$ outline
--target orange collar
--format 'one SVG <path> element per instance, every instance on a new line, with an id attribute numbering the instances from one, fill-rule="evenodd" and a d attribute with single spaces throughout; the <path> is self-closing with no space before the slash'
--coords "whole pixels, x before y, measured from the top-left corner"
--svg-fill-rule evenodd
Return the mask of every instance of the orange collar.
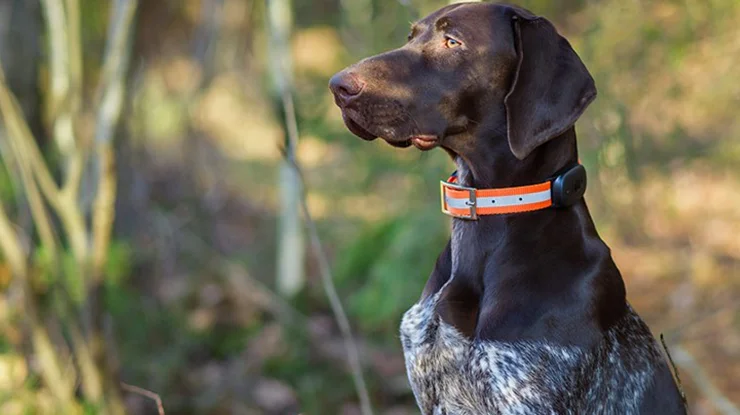
<path id="1" fill-rule="evenodd" d="M 490 189 L 478 189 L 458 185 L 455 171 L 447 181 L 440 181 L 442 212 L 450 216 L 463 219 L 476 220 L 482 215 L 493 215 L 526 212 L 544 209 L 551 207 L 565 207 L 573 204 L 582 198 L 586 187 L 586 176 L 584 167 L 578 164 L 557 175 L 552 179 L 538 184 L 514 187 Z"/>

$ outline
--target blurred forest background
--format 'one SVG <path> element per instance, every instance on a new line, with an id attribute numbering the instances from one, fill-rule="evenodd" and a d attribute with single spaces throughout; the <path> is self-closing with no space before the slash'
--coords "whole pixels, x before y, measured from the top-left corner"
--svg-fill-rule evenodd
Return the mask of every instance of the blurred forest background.
<path id="1" fill-rule="evenodd" d="M 438 212 L 438 181 L 454 169 L 444 153 L 393 149 L 379 141 L 368 144 L 347 133 L 326 86 L 330 75 L 358 59 L 403 44 L 411 22 L 448 2 L 437 0 L 81 0 L 0 0 L 0 291 L 0 414 L 157 413 L 156 405 L 135 386 L 159 393 L 168 414 L 357 414 L 361 411 L 341 333 L 321 283 L 322 262 L 314 255 L 295 208 L 280 208 L 299 194 L 295 175 L 281 160 L 281 147 L 295 152 L 304 172 L 307 202 L 330 262 L 337 291 L 350 321 L 375 414 L 418 414 L 407 382 L 397 332 L 402 312 L 416 301 L 449 232 L 449 220 Z M 740 397 L 740 105 L 740 2 L 736 0 L 523 0 L 518 3 L 552 20 L 571 42 L 596 79 L 600 95 L 578 123 L 581 157 L 590 174 L 587 200 L 600 230 L 624 275 L 632 304 L 658 334 L 665 333 L 694 414 L 736 414 Z"/>

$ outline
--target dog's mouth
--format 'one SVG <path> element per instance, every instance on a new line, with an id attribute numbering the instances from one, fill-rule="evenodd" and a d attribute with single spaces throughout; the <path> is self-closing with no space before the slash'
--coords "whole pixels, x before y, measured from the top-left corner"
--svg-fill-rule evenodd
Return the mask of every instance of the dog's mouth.
<path id="1" fill-rule="evenodd" d="M 364 140 L 371 141 L 379 137 L 379 136 L 371 132 L 343 111 L 342 114 L 345 125 L 353 134 Z M 387 138 L 383 139 L 392 146 L 402 148 L 406 148 L 412 145 L 412 139 L 398 140 L 391 140 Z"/>
<path id="2" fill-rule="evenodd" d="M 440 141 L 438 137 L 433 135 L 415 135 L 410 138 L 410 142 L 418 149 L 423 151 L 427 151 L 432 149 L 438 146 Z"/>
<path id="3" fill-rule="evenodd" d="M 413 134 L 403 139 L 396 139 L 385 136 L 382 137 L 390 146 L 401 148 L 406 148 L 412 145 L 422 151 L 428 151 L 441 146 L 444 137 L 453 136 L 467 131 L 467 124 L 447 128 L 443 136 L 431 134 Z M 371 132 L 372 127 L 365 127 L 344 111 L 342 111 L 343 121 L 350 132 L 364 140 L 371 141 L 380 137 L 382 135 Z"/>
<path id="4" fill-rule="evenodd" d="M 350 117 L 343 111 L 342 114 L 344 122 L 348 129 L 355 135 L 367 141 L 371 141 L 379 137 L 371 133 L 366 129 L 361 126 Z"/>
<path id="5" fill-rule="evenodd" d="M 461 134 L 467 131 L 467 123 L 460 126 L 453 126 L 448 128 L 442 136 L 430 134 L 421 134 L 413 135 L 409 140 L 416 148 L 422 151 L 427 151 L 435 148 L 441 146 L 445 138 Z"/>

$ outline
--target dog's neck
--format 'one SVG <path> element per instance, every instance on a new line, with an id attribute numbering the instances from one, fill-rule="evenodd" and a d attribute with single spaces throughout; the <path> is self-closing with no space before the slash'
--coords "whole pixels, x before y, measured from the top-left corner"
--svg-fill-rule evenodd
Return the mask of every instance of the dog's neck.
<path id="1" fill-rule="evenodd" d="M 560 308 L 560 302 L 575 295 L 587 284 L 600 287 L 594 298 L 585 299 L 581 304 L 591 304 L 595 310 L 581 310 L 575 313 L 589 313 L 603 327 L 612 325 L 623 313 L 625 302 L 624 284 L 607 247 L 599 237 L 584 201 L 580 200 L 573 206 L 557 209 L 553 208 L 523 213 L 481 216 L 477 221 L 453 219 L 451 243 L 452 257 L 451 271 L 458 284 L 463 284 L 472 296 L 480 299 L 478 318 L 492 320 L 476 326 L 477 335 L 506 338 L 507 330 L 501 330 L 501 325 L 521 326 L 521 320 L 515 324 L 509 319 L 530 317 L 530 323 L 549 317 L 553 310 Z M 457 156 L 459 180 L 462 185 L 479 188 L 492 188 L 527 185 L 543 182 L 568 164 L 577 162 L 575 131 L 571 129 L 545 144 L 524 160 L 518 160 L 509 152 L 495 146 L 509 146 L 504 138 L 476 141 L 492 148 L 481 149 Z M 542 310 L 524 310 L 517 308 L 521 302 L 516 298 L 541 299 Z M 497 293 L 504 293 L 508 298 L 497 298 Z M 490 160 L 491 154 L 500 155 L 498 159 Z M 553 274 L 561 275 L 557 281 L 553 281 Z M 509 333 L 515 337 L 522 333 Z"/>
<path id="2" fill-rule="evenodd" d="M 559 136 L 552 139 L 533 151 L 530 155 L 523 160 L 517 159 L 510 150 L 505 131 L 482 139 L 468 140 L 476 143 L 472 146 L 453 150 L 453 158 L 458 169 L 458 178 L 461 185 L 479 188 L 495 188 L 528 185 L 544 182 L 560 169 L 578 161 L 575 130 L 571 127 Z"/>

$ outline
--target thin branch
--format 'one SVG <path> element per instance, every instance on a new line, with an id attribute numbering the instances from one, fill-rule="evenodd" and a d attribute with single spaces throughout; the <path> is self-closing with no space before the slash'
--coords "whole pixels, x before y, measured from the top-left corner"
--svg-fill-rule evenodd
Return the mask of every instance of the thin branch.
<path id="1" fill-rule="evenodd" d="M 24 278 L 27 274 L 27 266 L 26 257 L 20 241 L 14 229 L 13 223 L 10 220 L 1 202 L 0 205 L 0 247 L 4 258 L 8 263 L 14 276 L 20 278 Z"/>
<path id="2" fill-rule="evenodd" d="M 76 138 L 76 145 L 68 155 L 68 162 L 63 191 L 69 193 L 72 200 L 77 198 L 86 162 L 86 154 L 88 150 L 80 138 L 76 136 L 75 126 L 76 118 L 82 107 L 83 75 L 80 6 L 80 0 L 65 0 L 68 57 L 67 66 L 69 84 L 68 86 L 65 111 L 70 115 L 72 136 Z"/>
<path id="3" fill-rule="evenodd" d="M 53 121 L 53 138 L 66 162 L 65 171 L 65 182 L 62 190 L 44 192 L 51 203 L 55 208 L 63 225 L 76 261 L 79 266 L 80 278 L 86 280 L 89 253 L 87 232 L 83 216 L 77 201 L 79 185 L 82 175 L 84 158 L 82 146 L 75 141 L 74 122 L 79 109 L 80 89 L 72 90 L 73 76 L 78 77 L 81 73 L 71 73 L 72 69 L 81 71 L 81 66 L 77 68 L 79 56 L 70 54 L 70 35 L 76 42 L 79 27 L 70 29 L 68 15 L 62 0 L 42 0 L 43 12 L 46 23 L 49 44 L 50 104 L 50 111 Z M 71 22 L 79 24 L 79 10 L 72 10 Z M 41 166 L 34 166 L 34 170 L 41 170 Z M 43 164 L 37 161 L 37 165 Z M 73 2 L 68 4 L 74 6 Z"/>
<path id="4" fill-rule="evenodd" d="M 122 382 L 120 382 L 121 387 L 126 390 L 132 393 L 138 394 L 149 398 L 155 401 L 158 411 L 158 415 L 165 415 L 163 404 L 161 398 L 158 394 L 148 390 L 132 385 Z"/>
<path id="5" fill-rule="evenodd" d="M 51 266 L 54 270 L 58 264 L 58 254 L 57 239 L 47 209 L 33 176 L 32 169 L 23 149 L 17 139 L 17 131 L 10 130 L 9 133 L 12 137 L 9 141 L 12 152 L 20 173 L 21 178 L 35 226 L 43 246 L 47 249 L 52 261 Z"/>
<path id="6" fill-rule="evenodd" d="M 42 0 L 43 15 L 46 21 L 49 57 L 50 93 L 50 112 L 53 119 L 53 133 L 54 139 L 60 151 L 65 157 L 69 157 L 74 152 L 76 146 L 73 125 L 73 116 L 70 97 L 71 84 L 69 58 L 69 35 L 65 8 L 62 0 Z"/>
<path id="7" fill-rule="evenodd" d="M 66 375 L 61 363 L 64 358 L 63 354 L 56 351 L 48 334 L 39 319 L 32 300 L 27 296 L 31 296 L 28 284 L 28 271 L 26 257 L 12 225 L 1 203 L 0 205 L 0 247 L 5 258 L 10 265 L 14 276 L 20 280 L 22 299 L 25 306 L 24 316 L 30 327 L 31 335 L 31 343 L 38 361 L 41 376 L 46 382 L 53 395 L 66 407 L 70 406 L 73 399 L 74 385 L 69 379 L 74 379 L 75 375 Z"/>
<path id="8" fill-rule="evenodd" d="M 351 330 L 350 324 L 342 305 L 333 282 L 330 264 L 320 239 L 316 225 L 309 211 L 305 193 L 305 185 L 302 172 L 298 163 L 291 153 L 285 152 L 284 155 L 286 160 L 293 168 L 299 178 L 301 189 L 300 205 L 304 216 L 304 220 L 309 233 L 313 250 L 318 263 L 323 287 L 329 300 L 331 308 L 343 337 L 354 382 L 360 401 L 362 415 L 372 415 L 372 409 L 366 384 L 363 375 L 358 351 Z M 283 101 L 285 108 L 286 117 L 291 117 L 295 123 L 295 116 L 292 98 L 287 92 L 283 97 Z"/>
<path id="9" fill-rule="evenodd" d="M 31 315 L 27 316 L 31 327 L 31 342 L 34 352 L 35 357 L 38 361 L 38 365 L 41 369 L 41 376 L 55 398 L 67 407 L 72 406 L 74 401 L 74 385 L 76 381 L 76 374 L 64 369 L 61 362 L 67 360 L 63 353 L 55 348 L 54 345 L 45 328 L 33 311 L 27 310 Z M 24 296 L 30 296 L 27 283 L 24 291 Z M 26 305 L 30 304 L 33 300 L 26 298 Z"/>
<path id="10" fill-rule="evenodd" d="M 71 100 L 70 104 L 76 106 L 72 111 L 77 112 L 81 103 L 81 95 L 83 84 L 82 85 L 83 75 L 81 29 L 80 6 L 80 0 L 65 0 L 67 23 L 68 34 L 67 38 L 68 42 L 68 70 L 70 82 L 70 92 L 74 99 Z"/>
<path id="11" fill-rule="evenodd" d="M 35 142 L 31 136 L 21 112 L 20 107 L 15 105 L 14 99 L 4 82 L 4 76 L 0 67 L 0 111 L 7 130 L 11 152 L 17 165 L 26 194 L 32 216 L 39 236 L 43 245 L 51 255 L 52 267 L 56 267 L 58 254 L 56 238 L 48 212 L 33 176 L 33 165 L 26 150 L 25 142 L 30 139 Z"/>
<path id="12" fill-rule="evenodd" d="M 43 244 L 49 248 L 56 258 L 56 240 L 37 183 L 50 202 L 58 203 L 58 189 L 37 146 L 29 127 L 25 121 L 19 104 L 5 83 L 4 73 L 0 64 L 0 110 L 8 133 L 11 150 L 18 165 L 33 217 Z M 25 309 L 24 313 L 31 331 L 31 343 L 39 364 L 41 375 L 52 393 L 65 409 L 73 407 L 74 389 L 74 375 L 68 376 L 61 362 L 66 360 L 64 353 L 56 350 L 52 341 L 38 315 L 28 282 L 27 255 L 23 250 L 4 209 L 0 205 L 0 246 L 12 268 L 14 276 L 19 279 Z"/>
<path id="13" fill-rule="evenodd" d="M 8 129 L 17 132 L 11 137 L 20 140 L 30 163 L 35 176 L 41 190 L 46 198 L 52 206 L 57 207 L 60 202 L 60 192 L 58 187 L 24 118 L 22 110 L 17 100 L 6 85 L 4 73 L 0 64 L 0 110 L 2 111 L 5 124 Z"/>
<path id="14" fill-rule="evenodd" d="M 287 162 L 280 166 L 280 195 L 281 199 L 278 223 L 278 240 L 276 282 L 278 292 L 287 297 L 292 297 L 302 289 L 305 283 L 304 257 L 305 253 L 304 240 L 299 211 L 300 185 L 299 180 Z M 293 23 L 291 3 L 289 0 L 272 0 L 267 3 L 267 12 L 270 40 L 270 68 L 276 91 L 275 102 L 284 108 L 285 97 L 290 95 L 293 88 L 293 74 L 290 47 L 290 34 Z M 297 147 L 298 135 L 294 116 L 284 113 L 285 135 L 285 146 L 287 153 L 292 154 Z"/>
<path id="15" fill-rule="evenodd" d="M 97 403 L 103 401 L 103 380 L 101 372 L 96 363 L 91 344 L 85 338 L 79 326 L 72 316 L 68 314 L 66 323 L 70 337 L 72 349 L 79 368 L 80 379 L 83 393 L 85 398 L 91 402 Z"/>
<path id="16" fill-rule="evenodd" d="M 124 82 L 129 63 L 131 33 L 138 1 L 134 0 L 117 0 L 111 13 L 100 91 L 102 95 L 98 109 L 95 136 L 96 157 L 98 186 L 94 205 L 92 231 L 93 251 L 92 275 L 95 280 L 101 278 L 106 261 L 115 213 L 116 179 L 115 160 L 112 143 L 114 134 L 120 118 L 125 93 Z"/>
<path id="17" fill-rule="evenodd" d="M 660 340 L 666 354 L 670 363 L 677 385 L 681 398 L 685 408 L 687 405 L 687 399 L 685 393 L 683 389 L 683 385 L 681 380 L 680 375 L 669 349 L 667 346 L 663 332 L 660 335 Z"/>
<path id="18" fill-rule="evenodd" d="M 22 159 L 26 160 L 40 189 L 52 207 L 54 207 L 61 220 L 78 264 L 85 264 L 87 256 L 87 240 L 84 222 L 81 212 L 76 207 L 76 197 L 67 193 L 61 193 L 59 188 L 53 178 L 37 144 L 28 126 L 23 117 L 21 108 L 18 102 L 7 87 L 2 69 L 0 67 L 0 106 L 6 126 L 10 133 L 10 138 L 18 143 L 18 147 L 23 155 Z M 33 198 L 33 189 L 30 189 L 29 198 Z M 43 226 L 43 222 L 37 222 L 37 226 Z M 84 267 L 79 270 L 84 276 Z M 46 241 L 51 240 L 47 234 Z"/>
<path id="19" fill-rule="evenodd" d="M 42 0 L 43 12 L 46 24 L 49 54 L 50 93 L 48 106 L 52 121 L 53 138 L 60 152 L 66 159 L 64 186 L 56 199 L 64 199 L 76 204 L 85 163 L 84 147 L 76 142 L 74 126 L 75 120 L 81 106 L 82 76 L 82 66 L 79 5 L 77 0 L 66 0 L 66 9 L 62 0 Z M 71 241 L 79 254 L 82 249 L 79 239 Z M 69 216 L 67 222 L 72 228 L 76 228 L 75 219 Z M 48 193 L 51 203 L 56 203 Z"/>

